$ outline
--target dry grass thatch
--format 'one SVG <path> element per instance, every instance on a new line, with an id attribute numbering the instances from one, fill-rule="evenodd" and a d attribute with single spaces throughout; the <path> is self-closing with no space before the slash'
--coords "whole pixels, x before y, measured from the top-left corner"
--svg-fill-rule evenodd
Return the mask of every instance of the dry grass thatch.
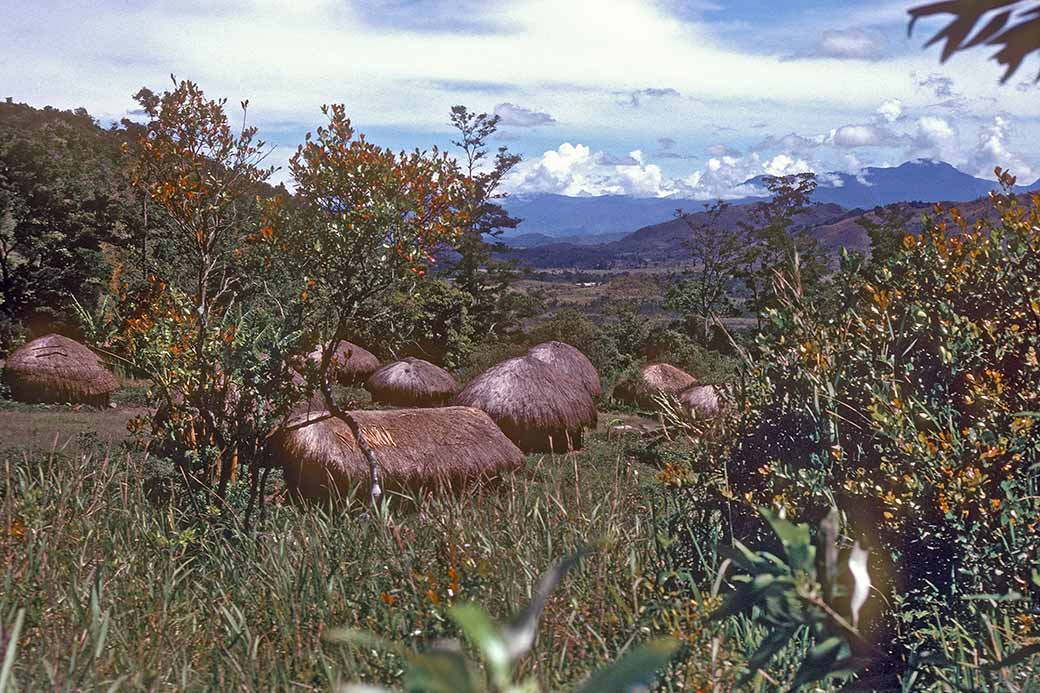
<path id="1" fill-rule="evenodd" d="M 455 400 L 456 404 L 477 407 L 487 412 L 507 436 L 523 450 L 565 452 L 569 449 L 580 447 L 583 428 L 596 426 L 597 414 L 595 404 L 581 383 L 542 361 L 528 355 L 507 360 L 486 371 L 466 386 Z"/>
<path id="2" fill-rule="evenodd" d="M 380 366 L 379 360 L 370 352 L 359 346 L 344 340 L 339 343 L 333 356 L 334 362 L 330 368 L 330 373 L 335 381 L 348 386 L 364 383 Z M 308 358 L 315 362 L 320 362 L 322 355 L 320 348 L 310 353 Z"/>
<path id="3" fill-rule="evenodd" d="M 563 371 L 584 385 L 589 395 L 595 399 L 601 397 L 602 389 L 598 372 L 592 362 L 578 349 L 568 344 L 558 341 L 549 341 L 535 346 L 530 349 L 528 354 L 533 357 Z"/>
<path id="4" fill-rule="evenodd" d="M 524 461 L 523 454 L 502 433 L 484 412 L 473 408 L 448 407 L 444 408 L 349 412 L 357 421 L 366 440 L 379 459 L 384 492 L 413 494 L 444 489 L 457 489 L 469 482 L 491 478 L 520 467 Z M 317 500 L 352 497 L 367 499 L 370 488 L 369 467 L 348 425 L 324 412 L 294 419 L 272 439 L 273 462 L 283 468 L 288 487 L 303 498 Z"/>
<path id="5" fill-rule="evenodd" d="M 699 419 L 713 418 L 721 412 L 721 405 L 718 391 L 713 385 L 695 385 L 682 391 L 678 396 L 678 400 L 685 411 L 693 417 Z"/>
<path id="6" fill-rule="evenodd" d="M 16 400 L 26 402 L 83 403 L 99 406 L 107 406 L 110 394 L 118 388 L 117 380 L 101 363 L 97 356 L 87 347 L 69 338 L 56 334 L 50 334 L 27 343 L 15 351 L 6 362 L 4 370 L 4 381 L 10 387 L 12 396 Z"/>
<path id="7" fill-rule="evenodd" d="M 443 369 L 427 361 L 412 357 L 408 357 L 402 360 L 385 365 L 374 373 L 365 384 L 365 389 L 371 393 L 373 401 L 403 407 L 432 407 L 446 405 L 453 399 L 460 389 L 459 385 L 452 375 Z"/>
<path id="8" fill-rule="evenodd" d="M 681 369 L 666 363 L 656 363 L 643 366 L 635 376 L 623 380 L 615 387 L 613 395 L 615 399 L 646 408 L 652 408 L 656 406 L 654 399 L 655 395 L 664 394 L 676 396 L 697 383 L 695 377 Z"/>

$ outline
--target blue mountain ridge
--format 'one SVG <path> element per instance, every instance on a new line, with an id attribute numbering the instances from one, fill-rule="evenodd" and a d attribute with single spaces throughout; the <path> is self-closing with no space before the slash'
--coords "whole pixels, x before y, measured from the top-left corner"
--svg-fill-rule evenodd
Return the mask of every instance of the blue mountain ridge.
<path id="1" fill-rule="evenodd" d="M 521 241 L 520 245 L 537 244 L 565 237 L 573 243 L 574 237 L 627 233 L 670 219 L 679 207 L 690 213 L 703 210 L 705 201 L 669 197 L 661 198 L 640 198 L 616 195 L 604 196 L 572 197 L 553 194 L 520 194 L 508 196 L 503 202 L 509 213 L 522 219 L 520 226 L 503 237 L 505 242 L 524 235 L 539 234 L 549 239 Z M 997 187 L 996 182 L 971 176 L 944 162 L 918 159 L 893 167 L 869 167 L 859 174 L 831 173 L 818 176 L 818 186 L 813 197 L 814 202 L 835 204 L 848 209 L 865 209 L 901 202 L 964 202 L 982 197 Z M 764 196 L 729 200 L 733 205 L 764 199 L 766 193 L 763 177 L 758 176 L 744 183 L 761 189 Z M 1030 185 L 1016 187 L 1016 192 L 1040 191 L 1040 179 Z"/>

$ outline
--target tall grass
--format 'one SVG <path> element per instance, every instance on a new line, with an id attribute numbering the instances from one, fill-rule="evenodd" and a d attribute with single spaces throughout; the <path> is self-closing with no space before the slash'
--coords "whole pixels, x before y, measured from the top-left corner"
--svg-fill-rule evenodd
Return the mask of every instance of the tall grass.
<path id="1" fill-rule="evenodd" d="M 455 633 L 444 615 L 448 604 L 476 600 L 501 619 L 521 608 L 547 565 L 576 546 L 594 540 L 600 548 L 566 580 L 548 605 L 537 644 L 523 667 L 551 691 L 575 682 L 638 641 L 679 627 L 661 618 L 659 538 L 648 500 L 654 469 L 628 462 L 613 445 L 597 439 L 582 457 L 532 457 L 526 470 L 497 488 L 478 489 L 461 498 L 432 500 L 414 514 L 379 517 L 271 502 L 261 533 L 252 536 L 220 523 L 199 523 L 177 498 L 176 487 L 150 481 L 162 466 L 135 454 L 107 454 L 84 445 L 61 454 L 8 454 L 2 461 L 0 496 L 0 623 L 7 634 L 21 609 L 25 613 L 11 673 L 21 690 L 163 689 L 326 690 L 340 679 L 394 684 L 403 664 L 392 655 L 354 650 L 322 641 L 325 629 L 341 626 L 360 628 L 416 646 Z M 4 636 L 0 647 L 10 648 L 15 639 Z M 244 504 L 240 493 L 228 502 Z"/>

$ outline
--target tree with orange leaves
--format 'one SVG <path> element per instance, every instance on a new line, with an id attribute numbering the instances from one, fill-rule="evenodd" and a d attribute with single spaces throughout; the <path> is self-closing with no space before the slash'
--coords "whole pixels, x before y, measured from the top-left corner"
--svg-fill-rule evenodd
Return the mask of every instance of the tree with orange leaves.
<path id="1" fill-rule="evenodd" d="M 296 190 L 291 204 L 271 203 L 268 221 L 258 235 L 289 274 L 297 280 L 309 331 L 319 336 L 322 357 L 317 382 L 330 411 L 350 425 L 373 469 L 373 498 L 379 496 L 378 463 L 353 419 L 334 403 L 326 375 L 338 343 L 361 330 L 365 323 L 389 317 L 385 296 L 424 276 L 434 259 L 434 251 L 457 240 L 465 225 L 465 197 L 470 187 L 455 161 L 440 151 L 399 153 L 374 145 L 354 130 L 342 104 L 322 107 L 329 123 L 307 135 L 288 165 Z"/>

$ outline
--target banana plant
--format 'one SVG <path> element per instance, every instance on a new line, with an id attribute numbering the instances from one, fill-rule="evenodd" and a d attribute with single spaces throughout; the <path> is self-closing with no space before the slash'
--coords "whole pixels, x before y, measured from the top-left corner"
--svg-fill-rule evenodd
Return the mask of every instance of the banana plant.
<path id="1" fill-rule="evenodd" d="M 331 640 L 395 653 L 407 661 L 402 687 L 409 693 L 540 693 L 539 684 L 533 676 L 517 682 L 515 673 L 516 663 L 529 652 L 535 641 L 539 620 L 550 594 L 569 570 L 582 558 L 586 551 L 579 551 L 555 563 L 543 576 L 529 604 L 507 624 L 496 624 L 482 607 L 474 604 L 463 604 L 450 608 L 449 615 L 479 655 L 478 661 L 466 657 L 457 641 L 442 642 L 423 652 L 413 652 L 404 646 L 361 631 L 346 629 L 333 630 L 326 637 Z M 652 641 L 628 653 L 615 662 L 591 674 L 574 693 L 627 693 L 648 686 L 657 672 L 669 662 L 680 645 L 675 639 L 664 638 Z M 349 684 L 339 688 L 339 693 L 380 693 L 390 690 L 362 684 Z"/>

